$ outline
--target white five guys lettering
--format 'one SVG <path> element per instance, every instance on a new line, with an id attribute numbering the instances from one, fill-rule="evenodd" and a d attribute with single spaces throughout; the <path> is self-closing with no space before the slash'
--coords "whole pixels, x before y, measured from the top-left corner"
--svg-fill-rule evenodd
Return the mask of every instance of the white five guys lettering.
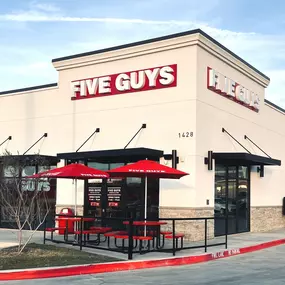
<path id="1" fill-rule="evenodd" d="M 235 101 L 257 112 L 259 111 L 260 107 L 260 100 L 258 95 L 244 87 L 240 84 L 225 76 L 213 69 L 208 66 L 208 89 L 209 89 L 217 93 Z"/>
<path id="2" fill-rule="evenodd" d="M 176 86 L 176 74 L 177 72 L 176 65 L 168 65 L 166 66 L 158 67 L 149 69 L 129 72 L 112 75 L 73 81 L 71 82 L 72 94 L 72 98 L 73 100 L 93 97 L 98 96 L 108 95 L 140 91 L 154 89 Z"/>

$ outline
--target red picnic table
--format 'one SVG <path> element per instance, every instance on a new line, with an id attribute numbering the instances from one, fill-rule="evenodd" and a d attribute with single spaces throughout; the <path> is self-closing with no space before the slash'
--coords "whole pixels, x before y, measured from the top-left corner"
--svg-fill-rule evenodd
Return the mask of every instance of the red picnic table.
<path id="1" fill-rule="evenodd" d="M 59 228 L 61 228 L 60 221 L 64 221 L 65 223 L 65 234 L 66 232 L 65 239 L 67 242 L 68 238 L 68 233 L 77 234 L 80 232 L 81 227 L 82 226 L 78 223 L 91 222 L 97 219 L 96 218 L 86 217 L 69 217 L 67 216 L 63 217 L 59 217 L 54 220 L 59 222 Z M 74 230 L 74 226 L 69 224 L 71 222 L 72 222 L 76 223 L 75 232 Z M 83 224 L 82 227 L 83 229 Z"/>
<path id="2" fill-rule="evenodd" d="M 78 222 L 83 221 L 85 222 L 92 221 L 96 220 L 96 218 L 86 217 L 81 218 L 79 217 L 71 217 L 65 216 L 67 217 L 61 217 L 54 219 L 57 221 L 63 220 L 66 221 L 66 220 L 71 221 Z"/>
<path id="3" fill-rule="evenodd" d="M 166 225 L 167 223 L 168 222 L 156 221 L 133 221 L 133 225 L 136 226 L 157 226 Z M 125 225 L 129 225 L 129 221 L 124 221 L 123 224 Z"/>
<path id="4" fill-rule="evenodd" d="M 69 230 L 68 225 L 69 222 L 79 223 L 80 222 L 91 222 L 95 220 L 96 220 L 96 218 L 86 217 L 71 217 L 65 216 L 67 217 L 59 217 L 54 220 L 59 222 L 61 221 L 65 221 L 66 229 Z M 80 227 L 76 227 L 76 229 L 80 229 Z"/>
<path id="5" fill-rule="evenodd" d="M 81 235 L 80 240 L 81 240 L 83 236 L 84 240 L 83 241 L 85 245 L 87 241 L 90 243 L 100 244 L 101 240 L 100 239 L 100 235 L 110 231 L 113 229 L 110 227 L 92 226 L 88 229 L 84 229 L 83 224 L 81 228 L 79 225 L 75 228 L 77 229 L 71 233 L 74 233 L 77 237 Z M 61 221 L 66 221 L 66 231 L 68 231 L 67 226 L 69 221 L 80 223 L 83 222 L 90 222 L 98 220 L 96 219 L 98 218 L 86 217 L 81 217 L 83 218 L 77 217 L 69 217 L 68 216 L 64 217 L 56 218 L 56 220 Z M 92 234 L 97 235 L 97 238 L 94 240 L 90 240 L 89 237 Z M 65 240 L 67 241 L 67 234 Z M 105 240 L 106 242 L 106 237 Z"/>
<path id="6" fill-rule="evenodd" d="M 153 237 L 153 247 L 154 245 L 154 240 L 156 237 L 156 247 L 159 248 L 161 247 L 160 242 L 160 234 L 162 233 L 160 230 L 160 226 L 163 225 L 167 225 L 167 222 L 163 221 L 133 221 L 133 226 L 139 227 L 143 227 L 144 229 L 143 231 L 141 228 L 140 233 L 146 235 L 146 233 L 147 233 Z M 128 225 L 131 223 L 128 221 L 124 221 L 123 223 L 124 225 Z M 154 229 L 152 230 L 146 230 L 146 227 L 151 227 Z"/>

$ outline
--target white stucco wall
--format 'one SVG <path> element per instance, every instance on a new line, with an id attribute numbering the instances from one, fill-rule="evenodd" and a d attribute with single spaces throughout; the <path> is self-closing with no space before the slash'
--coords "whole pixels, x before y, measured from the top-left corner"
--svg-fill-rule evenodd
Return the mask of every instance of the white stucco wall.
<path id="1" fill-rule="evenodd" d="M 257 168 L 253 167 L 251 173 L 251 206 L 274 206 L 281 205 L 283 196 L 285 196 L 285 191 L 283 186 L 285 181 L 284 170 L 284 165 L 285 153 L 284 149 L 285 135 L 285 114 L 275 109 L 264 103 L 265 87 L 260 84 L 257 80 L 253 80 L 246 71 L 242 72 L 219 58 L 199 47 L 198 54 L 198 67 L 197 74 L 198 78 L 197 111 L 197 146 L 196 148 L 197 162 L 196 166 L 197 176 L 196 192 L 201 194 L 197 196 L 196 204 L 197 206 L 205 204 L 205 199 L 210 197 L 212 207 L 214 204 L 214 171 L 208 171 L 207 166 L 203 164 L 203 158 L 207 156 L 207 151 L 211 150 L 215 152 L 247 152 L 225 133 L 221 132 L 223 127 L 239 141 L 253 154 L 265 156 L 262 152 L 247 140 L 243 139 L 245 134 L 273 158 L 280 159 L 284 164 L 280 166 L 265 166 L 265 177 L 261 178 L 257 172 Z M 212 91 L 207 89 L 207 67 L 211 67 L 226 76 L 241 84 L 252 91 L 258 94 L 260 98 L 260 112 L 255 112 Z"/>

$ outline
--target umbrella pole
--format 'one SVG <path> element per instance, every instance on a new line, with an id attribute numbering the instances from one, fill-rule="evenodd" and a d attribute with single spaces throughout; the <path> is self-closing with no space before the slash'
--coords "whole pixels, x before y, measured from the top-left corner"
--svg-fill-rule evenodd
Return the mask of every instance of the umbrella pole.
<path id="1" fill-rule="evenodd" d="M 77 214 L 77 179 L 75 179 L 75 217 Z"/>
<path id="2" fill-rule="evenodd" d="M 77 179 L 75 179 L 75 194 L 74 209 L 74 214 L 76 217 L 77 213 Z M 78 223 L 76 221 L 75 224 L 75 230 L 78 230 L 78 226 L 77 228 Z M 76 241 L 76 236 L 74 233 L 74 243 L 76 243 L 77 239 Z"/>
<path id="3" fill-rule="evenodd" d="M 148 183 L 147 178 L 147 174 L 145 177 L 145 199 L 144 214 L 144 219 L 146 222 L 147 218 L 147 191 L 148 193 L 147 188 L 147 181 Z M 144 226 L 144 236 L 146 236 L 146 226 Z"/>

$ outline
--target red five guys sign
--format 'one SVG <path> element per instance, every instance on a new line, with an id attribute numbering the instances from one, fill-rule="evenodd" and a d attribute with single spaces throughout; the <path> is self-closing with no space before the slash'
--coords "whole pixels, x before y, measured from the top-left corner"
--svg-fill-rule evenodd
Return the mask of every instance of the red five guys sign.
<path id="1" fill-rule="evenodd" d="M 93 98 L 111 95 L 115 95 L 128 93 L 158 89 L 171 87 L 175 87 L 177 84 L 177 64 L 169 65 L 152 68 L 109 75 L 85 79 L 71 81 L 72 95 L 71 99 L 74 100 Z"/>

